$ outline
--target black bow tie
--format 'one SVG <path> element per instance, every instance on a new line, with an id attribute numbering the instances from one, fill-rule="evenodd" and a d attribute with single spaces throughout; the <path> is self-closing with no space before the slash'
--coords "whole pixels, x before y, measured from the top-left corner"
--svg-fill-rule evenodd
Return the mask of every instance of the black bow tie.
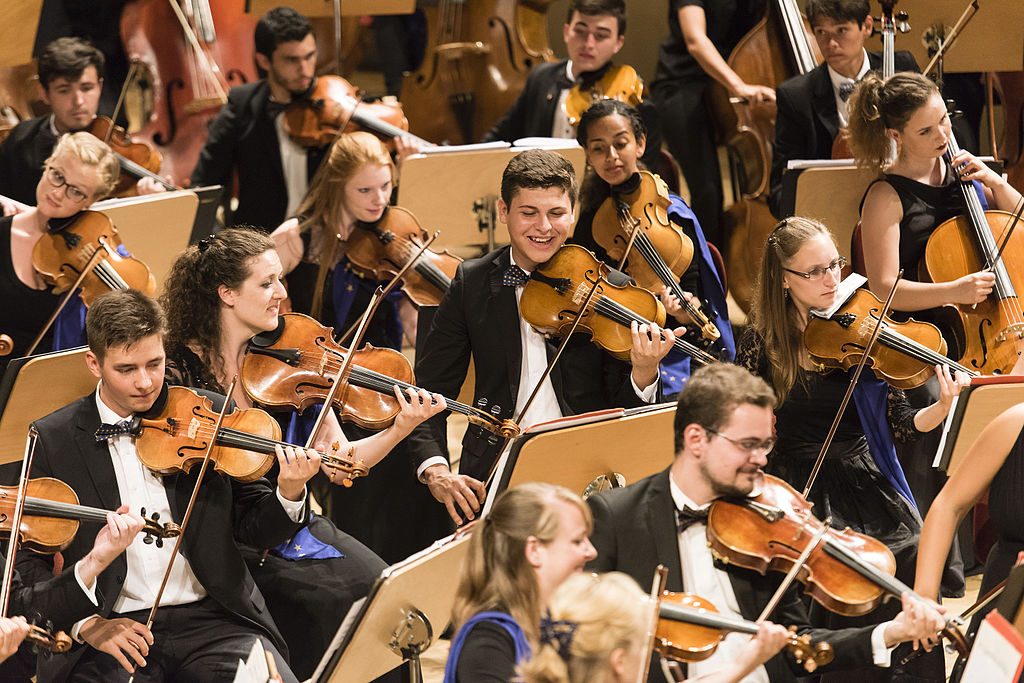
<path id="1" fill-rule="evenodd" d="M 678 532 L 681 533 L 694 524 L 700 523 L 706 524 L 710 508 L 706 507 L 702 509 L 694 509 L 686 506 L 681 510 L 677 510 L 677 524 Z"/>
<path id="2" fill-rule="evenodd" d="M 512 263 L 504 272 L 502 278 L 502 285 L 510 287 L 516 287 L 523 286 L 529 281 L 530 277 L 526 272 L 516 265 Z"/>
<path id="3" fill-rule="evenodd" d="M 838 91 L 839 96 L 842 101 L 845 102 L 847 101 L 855 87 L 855 83 L 851 81 L 847 81 L 840 84 Z"/>
<path id="4" fill-rule="evenodd" d="M 104 423 L 95 431 L 95 440 L 98 442 L 106 441 L 121 434 L 132 434 L 132 420 L 123 420 L 113 424 Z"/>

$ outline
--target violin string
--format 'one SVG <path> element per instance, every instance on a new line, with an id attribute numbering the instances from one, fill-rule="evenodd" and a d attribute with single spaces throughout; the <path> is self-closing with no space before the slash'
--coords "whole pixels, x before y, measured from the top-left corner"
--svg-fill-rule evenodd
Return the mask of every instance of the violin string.
<path id="1" fill-rule="evenodd" d="M 594 305 L 594 311 L 628 328 L 631 322 L 635 321 L 639 324 L 653 324 L 653 323 L 614 300 L 599 294 L 596 298 Z M 707 365 L 715 362 L 715 358 L 698 348 L 679 338 L 674 338 L 675 347 L 703 364 Z"/>
<path id="2" fill-rule="evenodd" d="M 433 286 L 444 292 L 450 287 L 450 279 L 432 262 L 424 258 L 420 258 L 414 266 L 416 271 Z M 407 261 L 414 256 L 418 248 L 409 239 L 403 239 L 400 249 L 402 258 Z"/>
<path id="3" fill-rule="evenodd" d="M 878 341 L 889 347 L 901 352 L 910 357 L 931 365 L 945 365 L 954 370 L 958 370 L 971 375 L 977 374 L 960 364 L 918 342 L 892 330 L 888 325 L 883 325 L 882 329 L 879 334 Z M 871 324 L 865 327 L 865 332 L 869 336 L 877 319 L 871 318 Z"/>
<path id="4" fill-rule="evenodd" d="M 268 455 L 275 455 L 275 446 L 288 447 L 302 450 L 301 446 L 229 428 L 223 428 L 218 435 L 218 446 L 236 448 Z M 332 464 L 348 465 L 352 462 L 350 458 L 339 456 L 335 454 L 318 451 L 322 461 Z M 214 432 L 213 425 L 207 424 L 201 424 L 195 431 L 193 439 L 208 439 L 212 437 Z M 174 429 L 171 434 L 178 435 L 178 430 Z"/>
<path id="5" fill-rule="evenodd" d="M 69 519 L 94 522 L 105 522 L 107 512 L 84 506 L 77 506 L 57 501 L 28 497 L 25 503 L 25 515 L 32 515 L 60 516 L 67 515 Z"/>
<path id="6" fill-rule="evenodd" d="M 678 300 L 682 308 L 688 312 L 695 320 L 700 315 L 693 304 L 685 297 L 677 279 L 660 254 L 645 234 L 641 233 L 636 238 L 637 249 L 656 273 L 658 277 L 672 292 Z"/>

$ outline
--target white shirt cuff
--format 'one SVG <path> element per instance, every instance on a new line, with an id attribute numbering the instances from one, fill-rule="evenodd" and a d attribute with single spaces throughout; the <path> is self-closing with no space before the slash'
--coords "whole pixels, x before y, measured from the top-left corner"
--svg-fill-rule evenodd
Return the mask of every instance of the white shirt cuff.
<path id="1" fill-rule="evenodd" d="M 442 464 L 448 466 L 448 462 L 444 457 L 438 456 L 434 456 L 424 461 L 417 469 L 416 474 L 417 478 L 421 483 L 425 483 L 422 477 L 423 472 L 428 468 L 435 465 Z"/>
<path id="2" fill-rule="evenodd" d="M 98 613 L 87 617 L 75 623 L 72 627 L 70 634 L 71 638 L 76 642 L 80 644 L 84 642 L 80 636 L 80 631 L 83 625 L 95 617 L 102 618 Z"/>
<path id="3" fill-rule="evenodd" d="M 302 499 L 298 501 L 292 501 L 283 497 L 278 487 L 276 490 L 276 495 L 286 513 L 292 521 L 297 523 L 302 521 L 304 513 L 306 497 L 306 490 L 304 486 Z"/>
<path id="4" fill-rule="evenodd" d="M 654 381 L 648 386 L 641 390 L 637 385 L 631 373 L 630 375 L 630 381 L 634 391 L 639 398 L 646 403 L 653 403 L 656 397 L 658 382 L 657 376 Z"/>
<path id="5" fill-rule="evenodd" d="M 74 575 L 78 584 L 86 595 L 95 606 L 98 606 L 98 600 L 95 592 L 97 583 L 94 578 L 92 586 L 90 587 L 86 585 L 79 572 L 79 562 L 76 562 L 73 569 Z"/>
<path id="6" fill-rule="evenodd" d="M 892 654 L 895 647 L 891 648 L 886 647 L 885 642 L 885 630 L 891 622 L 887 621 L 875 627 L 871 634 L 872 659 L 875 666 L 882 668 L 886 668 L 890 667 Z"/>

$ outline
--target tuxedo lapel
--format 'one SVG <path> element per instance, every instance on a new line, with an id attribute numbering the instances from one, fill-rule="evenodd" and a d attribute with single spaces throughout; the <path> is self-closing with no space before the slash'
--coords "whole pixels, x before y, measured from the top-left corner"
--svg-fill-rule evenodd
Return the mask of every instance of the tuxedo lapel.
<path id="1" fill-rule="evenodd" d="M 502 407 L 511 412 L 515 411 L 514 403 L 518 394 L 523 352 L 520 332 L 518 307 L 515 288 L 502 285 L 502 277 L 506 268 L 511 265 L 510 250 L 504 250 L 494 261 L 488 277 L 489 296 L 495 321 L 496 336 L 493 341 L 505 350 L 506 364 L 512 405 Z"/>
<path id="2" fill-rule="evenodd" d="M 685 590 L 682 578 L 678 534 L 675 522 L 675 507 L 671 497 L 669 480 L 670 470 L 665 470 L 653 479 L 645 497 L 642 509 L 646 509 L 648 531 L 655 544 L 656 556 L 659 563 L 665 565 L 669 571 L 666 590 L 677 592 Z"/>
<path id="3" fill-rule="evenodd" d="M 812 104 L 816 117 L 828 132 L 831 139 L 835 139 L 839 129 L 839 122 L 837 109 L 831 81 L 828 72 L 827 65 L 823 64 L 813 72 L 813 77 L 811 93 Z"/>
<path id="4" fill-rule="evenodd" d="M 82 402 L 76 415 L 74 439 L 76 446 L 76 455 L 80 458 L 83 471 L 90 477 L 98 497 L 105 509 L 116 510 L 121 504 L 118 487 L 108 444 L 104 441 L 96 441 L 95 433 L 101 424 L 94 393 Z"/>

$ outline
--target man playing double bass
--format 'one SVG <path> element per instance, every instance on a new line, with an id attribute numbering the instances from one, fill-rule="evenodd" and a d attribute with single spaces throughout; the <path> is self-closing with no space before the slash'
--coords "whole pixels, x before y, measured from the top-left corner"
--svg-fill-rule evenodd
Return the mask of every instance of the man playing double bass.
<path id="1" fill-rule="evenodd" d="M 674 423 L 675 457 L 669 468 L 626 487 L 598 494 L 588 499 L 595 520 L 591 540 L 599 555 L 587 567 L 595 572 L 623 571 L 643 585 L 649 584 L 659 563 L 669 568 L 667 590 L 693 592 L 714 604 L 723 615 L 757 620 L 781 581 L 781 573 L 762 575 L 751 570 L 716 562 L 708 545 L 706 522 L 709 506 L 717 497 L 750 495 L 763 483 L 762 469 L 775 442 L 773 426 L 774 393 L 765 382 L 737 365 L 717 364 L 697 369 L 679 396 Z M 790 586 L 777 607 L 767 617 L 775 623 L 809 633 L 813 642 L 827 641 L 834 650 L 834 662 L 818 671 L 825 673 L 865 667 L 889 667 L 894 646 L 938 632 L 945 622 L 936 608 L 903 597 L 903 611 L 891 621 L 873 626 L 835 630 L 811 628 L 806 608 L 795 586 Z M 748 682 L 793 681 L 804 672 L 791 657 L 778 654 L 743 680 Z M 689 677 L 713 671 L 740 653 L 747 636 L 726 636 L 713 656 L 688 668 Z"/>

